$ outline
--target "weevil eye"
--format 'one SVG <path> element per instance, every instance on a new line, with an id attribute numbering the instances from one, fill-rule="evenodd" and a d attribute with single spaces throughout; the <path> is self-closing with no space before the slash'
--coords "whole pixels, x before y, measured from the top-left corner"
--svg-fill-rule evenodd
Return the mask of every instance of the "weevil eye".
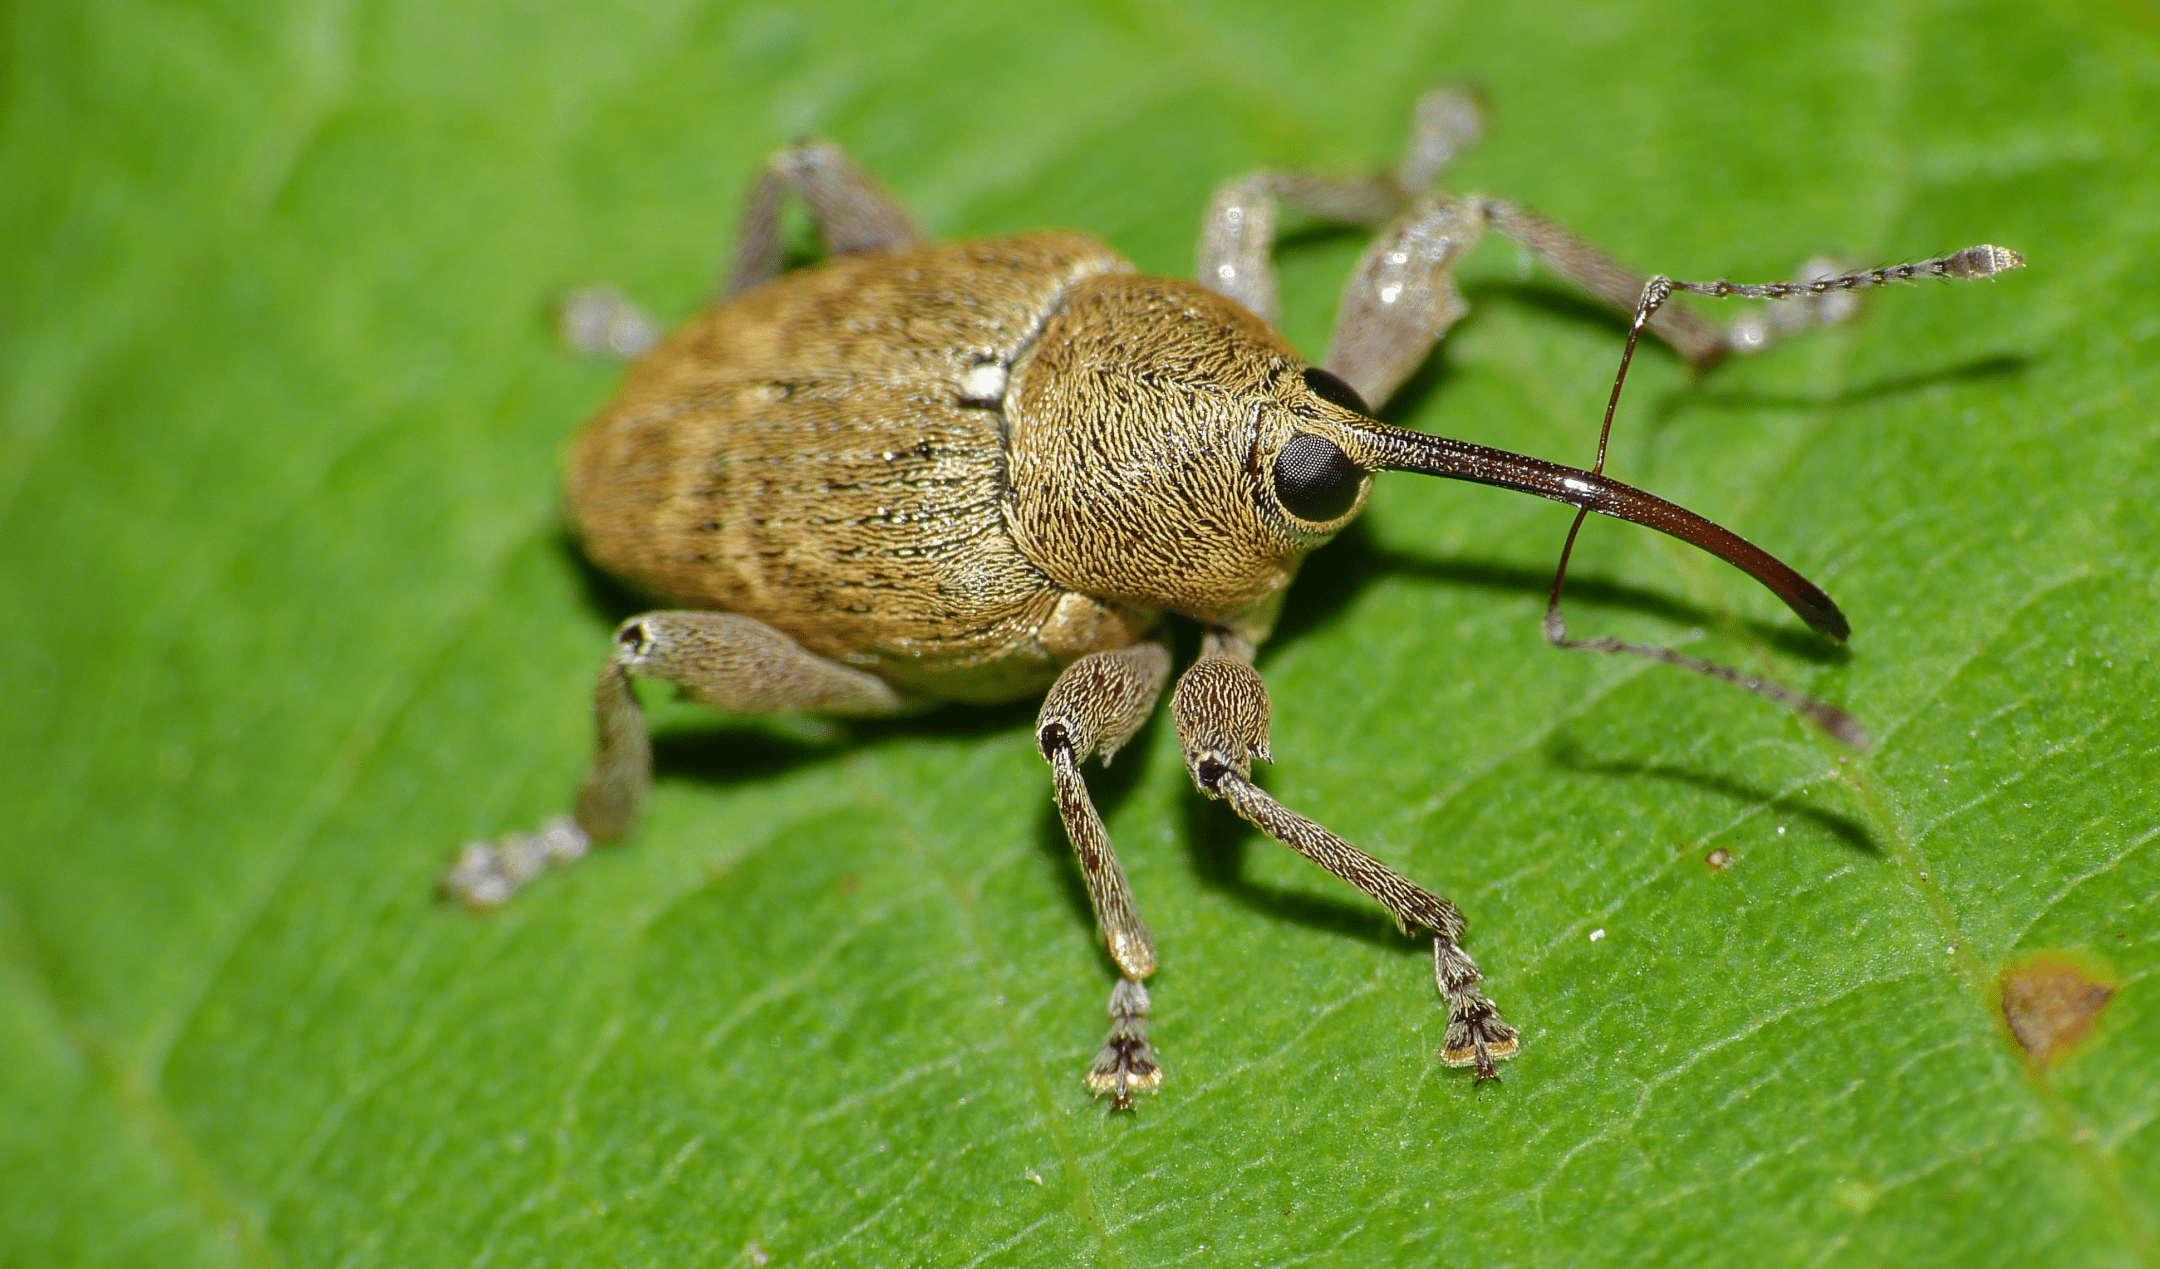
<path id="1" fill-rule="evenodd" d="M 1274 465 L 1275 494 L 1290 513 L 1308 522 L 1327 522 L 1342 516 L 1355 502 L 1367 473 L 1331 442 L 1314 434 L 1300 433 L 1293 436 L 1279 452 Z"/>
<path id="2" fill-rule="evenodd" d="M 1341 378 L 1323 369 L 1307 366 L 1301 374 L 1308 389 L 1327 402 L 1368 417 L 1371 412 L 1358 392 Z"/>

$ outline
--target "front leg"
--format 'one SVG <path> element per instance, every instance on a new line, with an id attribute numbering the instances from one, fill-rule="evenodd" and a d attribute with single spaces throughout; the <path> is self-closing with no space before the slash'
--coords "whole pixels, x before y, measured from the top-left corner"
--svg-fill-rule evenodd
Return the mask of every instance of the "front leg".
<path id="1" fill-rule="evenodd" d="M 1038 717 L 1036 736 L 1039 750 L 1051 767 L 1059 812 L 1083 873 L 1100 933 L 1121 975 L 1109 1001 L 1111 1029 L 1086 1078 L 1095 1095 L 1111 1094 L 1113 1109 L 1130 1109 L 1132 1093 L 1156 1089 L 1162 1074 L 1145 1030 L 1150 1003 L 1142 981 L 1155 970 L 1156 956 L 1150 935 L 1137 912 L 1128 883 L 1080 771 L 1080 763 L 1098 751 L 1106 765 L 1151 714 L 1169 673 L 1169 654 L 1162 644 L 1153 641 L 1083 657 L 1065 670 L 1051 687 Z"/>
<path id="2" fill-rule="evenodd" d="M 1497 1079 L 1495 1062 L 1512 1056 L 1520 1049 L 1517 1033 L 1478 989 L 1482 974 L 1460 946 L 1464 923 L 1457 908 L 1311 820 L 1287 809 L 1250 781 L 1252 758 L 1272 760 L 1268 748 L 1269 702 L 1263 683 L 1250 664 L 1251 644 L 1237 637 L 1209 636 L 1201 657 L 1183 675 L 1173 696 L 1172 713 L 1190 774 L 1203 794 L 1226 801 L 1248 822 L 1381 903 L 1406 932 L 1423 929 L 1433 937 L 1436 983 L 1450 1010 L 1441 1056 L 1448 1065 L 1476 1067 L 1476 1080 Z"/>

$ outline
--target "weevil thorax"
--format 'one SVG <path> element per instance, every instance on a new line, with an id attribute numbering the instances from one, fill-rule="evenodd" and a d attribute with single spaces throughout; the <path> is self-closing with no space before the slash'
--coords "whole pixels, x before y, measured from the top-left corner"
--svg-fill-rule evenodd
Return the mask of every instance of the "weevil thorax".
<path id="1" fill-rule="evenodd" d="M 1141 608 L 1165 610 L 1231 628 L 1268 624 L 1302 557 L 1355 519 L 1370 489 L 1367 474 L 1350 467 L 1335 473 L 1329 497 L 1291 499 L 1317 520 L 1291 513 L 1277 489 L 1278 470 L 1296 470 L 1309 450 L 1340 460 L 1361 415 L 1315 393 L 1305 361 L 1267 324 L 1233 301 L 1184 281 L 1126 274 L 1092 278 L 1073 287 L 1034 345 L 1012 368 L 1006 400 L 1008 480 L 1004 517 L 1015 542 L 1034 565 L 1066 588 Z M 1301 435 L 1329 439 L 1332 446 L 1296 440 Z"/>

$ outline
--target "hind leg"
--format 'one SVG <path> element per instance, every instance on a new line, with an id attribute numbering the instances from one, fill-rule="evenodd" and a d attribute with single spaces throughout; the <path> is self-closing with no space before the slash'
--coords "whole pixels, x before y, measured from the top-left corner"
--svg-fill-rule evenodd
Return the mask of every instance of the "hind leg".
<path id="1" fill-rule="evenodd" d="M 798 711 L 857 717 L 892 714 L 906 705 L 889 685 L 869 674 L 814 655 L 771 626 L 737 614 L 702 611 L 657 611 L 630 618 L 615 633 L 613 651 L 598 676 L 592 700 L 597 737 L 594 760 L 577 798 L 574 814 L 553 819 L 538 832 L 468 845 L 441 885 L 444 894 L 475 908 L 500 906 L 543 870 L 581 858 L 591 843 L 627 837 L 641 817 L 651 779 L 651 751 L 642 711 L 630 686 L 634 677 L 675 683 L 687 697 L 727 713 L 756 714 Z"/>
<path id="2" fill-rule="evenodd" d="M 791 194 L 803 203 L 828 252 L 835 254 L 913 246 L 921 237 L 903 206 L 831 142 L 813 139 L 794 144 L 771 157 L 751 184 L 743 206 L 734 261 L 720 295 L 725 299 L 773 278 L 780 273 L 785 251 L 779 212 L 783 198 Z M 639 356 L 656 343 L 662 332 L 655 318 L 616 288 L 598 285 L 572 292 L 559 301 L 556 313 L 558 337 L 566 347 L 580 354 L 626 360 Z"/>
<path id="3" fill-rule="evenodd" d="M 733 267 L 722 293 L 727 298 L 767 281 L 781 272 L 785 248 L 779 217 L 782 196 L 791 194 L 802 201 L 829 254 L 906 248 L 921 241 L 921 235 L 901 203 L 832 142 L 811 138 L 792 145 L 772 157 L 754 181 L 744 203 Z"/>

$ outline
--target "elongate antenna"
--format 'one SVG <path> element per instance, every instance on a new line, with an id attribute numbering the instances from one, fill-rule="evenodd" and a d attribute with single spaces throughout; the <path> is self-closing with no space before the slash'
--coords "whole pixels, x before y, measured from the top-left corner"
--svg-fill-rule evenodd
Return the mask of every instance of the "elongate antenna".
<path id="1" fill-rule="evenodd" d="M 1375 423 L 1358 428 L 1365 452 L 1355 458 L 1370 469 L 1403 470 L 1506 487 L 1578 507 L 1559 558 L 1543 625 L 1546 640 L 1558 647 L 1643 657 L 1731 683 L 1795 711 L 1850 748 L 1863 751 L 1871 746 L 1866 731 L 1852 715 L 1823 701 L 1720 664 L 1683 654 L 1668 646 L 1630 643 L 1613 637 L 1571 638 L 1559 606 L 1567 568 L 1581 525 L 1591 511 L 1651 527 L 1696 546 L 1742 569 L 1780 597 L 1812 629 L 1838 642 L 1849 636 L 1849 622 L 1822 590 L 1767 552 L 1703 517 L 1602 475 L 1611 431 L 1629 365 L 1646 324 L 1674 293 L 1776 300 L 1891 285 L 1927 277 L 1943 279 L 1987 278 L 2025 264 L 2020 253 L 1984 244 L 1923 262 L 1848 273 L 1806 282 L 1738 284 L 1725 281 L 1679 282 L 1660 276 L 1648 280 L 1638 301 L 1604 417 L 1592 469 L 1583 471 L 1507 452 Z"/>

